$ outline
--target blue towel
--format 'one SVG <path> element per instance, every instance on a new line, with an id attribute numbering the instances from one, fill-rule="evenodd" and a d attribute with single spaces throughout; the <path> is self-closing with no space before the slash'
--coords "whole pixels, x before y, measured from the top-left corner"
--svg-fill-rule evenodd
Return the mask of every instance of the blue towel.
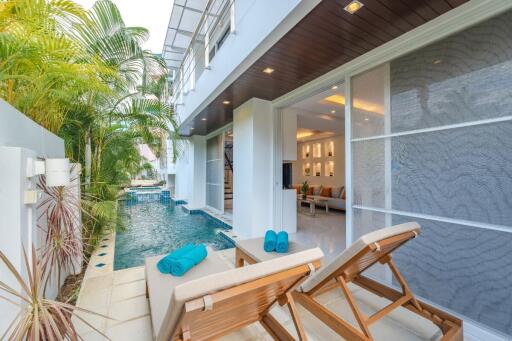
<path id="1" fill-rule="evenodd" d="M 288 233 L 284 231 L 280 231 L 277 235 L 276 250 L 276 252 L 280 253 L 284 253 L 288 252 L 288 245 L 289 247 L 288 238 Z"/>
<path id="2" fill-rule="evenodd" d="M 265 235 L 264 242 L 264 250 L 267 252 L 271 252 L 275 250 L 276 246 L 277 239 L 277 235 L 275 231 L 271 230 L 268 230 Z"/>
<path id="3" fill-rule="evenodd" d="M 195 245 L 190 243 L 176 250 L 164 257 L 157 263 L 157 267 L 160 272 L 164 274 L 170 274 L 171 272 L 171 266 L 174 261 L 182 257 L 186 254 L 194 249 L 195 249 Z"/>
<path id="4" fill-rule="evenodd" d="M 207 257 L 207 250 L 204 244 L 200 244 L 192 250 L 190 251 L 180 258 L 172 262 L 170 274 L 174 276 L 182 276 L 193 267 L 198 264 L 202 261 Z"/>

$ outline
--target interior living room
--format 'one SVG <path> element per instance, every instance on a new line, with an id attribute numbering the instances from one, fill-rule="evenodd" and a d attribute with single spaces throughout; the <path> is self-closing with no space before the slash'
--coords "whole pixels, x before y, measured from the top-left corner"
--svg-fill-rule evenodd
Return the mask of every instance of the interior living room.
<path id="1" fill-rule="evenodd" d="M 326 243 L 329 249 L 345 249 L 345 166 L 344 105 L 345 101 L 343 84 L 337 84 L 317 94 L 300 101 L 284 109 L 283 116 L 291 116 L 296 117 L 297 126 L 296 133 L 297 158 L 288 162 L 291 167 L 291 186 L 295 189 L 297 198 L 296 212 L 297 216 L 297 234 L 300 239 L 314 239 L 322 244 Z M 329 236 L 328 240 L 323 241 L 315 239 L 325 238 Z"/>

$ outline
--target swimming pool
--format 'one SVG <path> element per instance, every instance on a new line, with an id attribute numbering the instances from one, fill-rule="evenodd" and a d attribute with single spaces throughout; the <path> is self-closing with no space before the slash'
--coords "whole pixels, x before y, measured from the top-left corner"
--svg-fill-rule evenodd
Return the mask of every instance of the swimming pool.
<path id="1" fill-rule="evenodd" d="M 126 231 L 117 231 L 116 236 L 114 263 L 114 270 L 118 270 L 131 267 L 143 265 L 146 257 L 168 253 L 188 243 L 204 243 L 216 250 L 220 250 L 233 247 L 232 243 L 224 237 L 219 235 L 220 231 L 226 230 L 219 221 L 205 214 L 193 214 L 185 213 L 181 207 L 176 205 L 168 199 L 149 202 L 132 200 L 120 202 L 119 213 L 124 216 L 127 227 Z"/>

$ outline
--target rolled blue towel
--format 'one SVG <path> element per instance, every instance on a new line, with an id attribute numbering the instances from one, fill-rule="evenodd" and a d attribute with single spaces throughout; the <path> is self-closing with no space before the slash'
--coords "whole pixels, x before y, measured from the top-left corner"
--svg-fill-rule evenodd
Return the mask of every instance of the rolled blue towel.
<path id="1" fill-rule="evenodd" d="M 277 235 L 276 250 L 276 252 L 281 253 L 286 253 L 288 250 L 289 243 L 288 240 L 288 233 L 284 231 L 280 231 Z"/>
<path id="2" fill-rule="evenodd" d="M 272 230 L 268 230 L 265 235 L 264 242 L 264 250 L 267 252 L 271 252 L 275 250 L 276 248 L 277 236 L 276 232 Z"/>
<path id="3" fill-rule="evenodd" d="M 200 244 L 192 250 L 187 253 L 183 256 L 176 260 L 172 260 L 171 269 L 170 273 L 174 276 L 182 276 L 193 267 L 198 264 L 202 261 L 207 257 L 207 250 L 204 244 Z"/>
<path id="4" fill-rule="evenodd" d="M 177 249 L 161 259 L 157 264 L 157 267 L 160 272 L 164 274 L 170 274 L 171 272 L 171 266 L 173 262 L 182 257 L 189 252 L 195 249 L 195 245 L 191 243 L 190 243 L 178 249 Z"/>

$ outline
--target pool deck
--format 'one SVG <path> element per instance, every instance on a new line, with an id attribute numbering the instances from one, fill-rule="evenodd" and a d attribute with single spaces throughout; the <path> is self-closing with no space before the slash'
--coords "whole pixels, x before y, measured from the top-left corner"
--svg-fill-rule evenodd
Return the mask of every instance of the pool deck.
<path id="1" fill-rule="evenodd" d="M 128 341 L 149 341 L 153 340 L 150 311 L 146 291 L 145 271 L 143 266 L 113 271 L 113 265 L 115 245 L 115 232 L 106 236 L 92 257 L 85 276 L 77 303 L 77 306 L 111 317 L 111 319 L 83 313 L 78 314 L 113 341 Z M 418 317 L 400 307 L 390 315 L 372 326 L 371 330 L 374 334 L 376 340 L 411 340 L 434 340 L 438 332 L 437 328 L 429 322 Z M 341 340 L 341 338 L 299 305 L 299 313 L 309 340 Z M 340 290 L 334 289 L 319 296 L 318 301 L 356 326 L 356 322 Z M 352 286 L 353 292 L 364 313 L 371 314 L 388 303 L 388 302 L 356 286 Z M 273 340 L 259 324 L 256 323 L 219 339 L 224 341 L 237 340 Z M 85 341 L 105 340 L 104 337 L 76 318 L 73 318 L 77 330 Z M 275 317 L 295 336 L 295 331 L 291 317 L 286 308 L 276 306 L 271 310 Z M 234 249 L 217 251 L 230 266 L 234 268 Z M 103 267 L 95 267 L 99 263 L 105 263 Z M 104 256 L 98 255 L 106 252 Z"/>

